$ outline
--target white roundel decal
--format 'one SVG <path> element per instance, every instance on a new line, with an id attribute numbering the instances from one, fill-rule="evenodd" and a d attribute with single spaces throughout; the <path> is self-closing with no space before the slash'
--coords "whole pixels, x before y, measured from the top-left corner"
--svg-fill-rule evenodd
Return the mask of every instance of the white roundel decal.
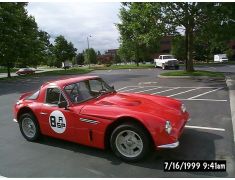
<path id="1" fill-rule="evenodd" d="M 64 132 L 66 129 L 66 120 L 62 112 L 58 110 L 56 110 L 52 112 L 49 117 L 49 123 L 51 127 L 56 133 L 60 133 L 60 134 Z"/>

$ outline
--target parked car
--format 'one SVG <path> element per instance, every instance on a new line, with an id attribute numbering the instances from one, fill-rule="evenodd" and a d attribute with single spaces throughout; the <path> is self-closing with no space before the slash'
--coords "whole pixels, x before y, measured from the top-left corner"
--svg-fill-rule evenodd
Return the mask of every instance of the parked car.
<path id="1" fill-rule="evenodd" d="M 72 63 L 69 61 L 64 61 L 66 62 L 62 62 L 62 68 L 67 69 L 71 68 L 72 67 Z"/>
<path id="2" fill-rule="evenodd" d="M 147 156 L 153 149 L 168 148 L 176 148 L 179 144 L 179 139 L 186 123 L 189 119 L 189 115 L 181 101 L 166 97 L 154 95 L 133 93 L 123 93 L 117 92 L 100 78 L 96 76 L 82 76 L 73 78 L 54 81 L 43 84 L 40 89 L 34 92 L 29 92 L 22 95 L 14 106 L 14 121 L 19 123 L 20 130 L 25 139 L 29 141 L 35 141 L 39 139 L 41 135 L 49 136 L 77 143 L 102 149 L 110 147 L 117 156 L 126 161 L 137 161 Z"/>
<path id="3" fill-rule="evenodd" d="M 160 55 L 158 59 L 154 59 L 155 67 L 160 67 L 164 70 L 170 68 L 179 69 L 179 61 L 176 59 L 175 59 L 173 55 Z"/>
<path id="4" fill-rule="evenodd" d="M 226 54 L 216 54 L 218 55 L 214 55 L 214 62 L 228 62 L 228 59 Z"/>
<path id="5" fill-rule="evenodd" d="M 23 75 L 30 74 L 34 74 L 35 72 L 35 70 L 31 68 L 23 68 L 19 69 L 16 73 L 18 75 Z"/>

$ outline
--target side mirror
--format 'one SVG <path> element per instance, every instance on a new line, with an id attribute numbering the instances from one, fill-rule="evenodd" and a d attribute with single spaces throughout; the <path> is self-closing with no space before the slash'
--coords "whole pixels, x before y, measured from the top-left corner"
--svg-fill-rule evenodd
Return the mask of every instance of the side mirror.
<path id="1" fill-rule="evenodd" d="M 58 105 L 59 108 L 63 108 L 68 109 L 68 105 L 66 101 L 61 101 L 63 102 L 59 102 Z"/>
<path id="2" fill-rule="evenodd" d="M 115 89 L 115 88 L 113 84 L 111 87 L 114 91 Z"/>

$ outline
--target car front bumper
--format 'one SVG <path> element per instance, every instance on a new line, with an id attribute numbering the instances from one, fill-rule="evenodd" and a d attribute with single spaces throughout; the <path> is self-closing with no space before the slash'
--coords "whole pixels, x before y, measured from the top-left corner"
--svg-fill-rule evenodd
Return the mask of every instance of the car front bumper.
<path id="1" fill-rule="evenodd" d="M 185 119 L 187 119 L 182 125 L 179 129 L 179 130 L 176 135 L 172 140 L 170 143 L 166 144 L 157 145 L 157 147 L 156 145 L 157 149 L 164 149 L 162 148 L 170 149 L 175 148 L 179 146 L 179 142 L 178 140 L 182 133 L 186 123 L 190 121 L 191 121 L 191 117 L 190 119 L 189 116 Z"/>
<path id="2" fill-rule="evenodd" d="M 179 141 L 177 141 L 175 142 L 170 144 L 166 144 L 158 146 L 156 147 L 159 148 L 175 148 L 179 146 Z"/>
<path id="3" fill-rule="evenodd" d="M 18 123 L 17 118 L 16 120 L 14 117 L 13 122 Z"/>

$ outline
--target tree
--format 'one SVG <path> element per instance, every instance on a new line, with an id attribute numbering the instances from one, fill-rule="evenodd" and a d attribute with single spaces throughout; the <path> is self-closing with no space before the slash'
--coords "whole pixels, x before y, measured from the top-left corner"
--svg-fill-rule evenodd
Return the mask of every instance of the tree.
<path id="1" fill-rule="evenodd" d="M 97 56 L 95 50 L 92 48 L 88 48 L 90 49 L 86 49 L 84 54 L 85 64 L 88 64 L 90 68 L 90 64 L 97 64 Z"/>
<path id="2" fill-rule="evenodd" d="M 113 60 L 115 64 L 121 63 L 121 61 L 120 56 L 116 53 L 114 56 Z"/>
<path id="3" fill-rule="evenodd" d="M 172 43 L 171 54 L 172 54 L 178 59 L 182 61 L 186 61 L 187 56 L 186 58 L 185 53 L 186 55 L 185 50 L 185 36 L 177 35 L 179 36 L 175 36 L 173 39 Z"/>
<path id="4" fill-rule="evenodd" d="M 35 21 L 34 17 L 30 16 L 28 16 L 21 28 L 22 30 L 22 35 L 20 43 L 18 46 L 21 50 L 17 60 L 17 64 L 22 67 L 30 66 L 31 65 L 35 67 L 41 63 L 45 63 L 47 58 L 48 58 L 48 50 L 50 43 L 49 39 L 50 37 L 48 33 L 44 31 L 38 29 L 37 23 Z"/>
<path id="5" fill-rule="evenodd" d="M 47 65 L 51 67 L 56 66 L 56 57 L 54 53 L 54 47 L 51 43 L 48 48 L 47 57 L 47 62 L 46 60 Z"/>
<path id="6" fill-rule="evenodd" d="M 132 43 L 130 41 L 130 43 L 127 41 L 123 41 L 120 45 L 119 50 L 118 48 L 118 52 L 117 52 L 121 59 L 121 61 L 125 63 L 130 62 L 133 60 L 134 52 L 133 53 L 133 48 L 131 47 Z"/>
<path id="7" fill-rule="evenodd" d="M 82 53 L 78 53 L 76 56 L 76 61 L 78 65 L 84 65 L 84 52 Z"/>
<path id="8" fill-rule="evenodd" d="M 100 51 L 97 51 L 97 55 L 100 56 L 101 55 Z"/>
<path id="9" fill-rule="evenodd" d="M 10 77 L 10 69 L 17 64 L 19 66 L 25 67 L 29 65 L 37 66 L 39 64 L 46 61 L 48 53 L 49 43 L 50 45 L 49 38 L 49 34 L 43 31 L 39 30 L 36 22 L 33 16 L 29 16 L 25 8 L 27 5 L 27 3 L 0 3 L 0 64 L 7 67 L 8 73 L 8 77 Z"/>
<path id="10" fill-rule="evenodd" d="M 153 51 L 159 48 L 158 42 L 160 38 L 164 33 L 161 24 L 157 29 L 156 26 L 160 18 L 152 15 L 159 10 L 160 6 L 156 6 L 152 3 L 124 3 L 120 10 L 120 15 L 121 23 L 117 24 L 117 26 L 121 35 L 120 40 L 120 52 L 121 58 L 126 57 L 130 58 L 138 65 L 140 61 L 145 59 L 143 58 L 148 58 Z"/>
<path id="11" fill-rule="evenodd" d="M 195 37 L 196 45 L 198 42 L 202 42 L 202 47 L 198 50 L 205 51 L 207 52 L 207 63 L 209 59 L 212 59 L 214 54 L 226 53 L 230 54 L 229 52 L 231 51 L 228 46 L 228 41 L 235 39 L 234 29 L 235 27 L 235 10 L 234 3 L 217 3 L 213 6 L 209 6 L 207 11 L 211 12 L 213 13 L 208 13 L 208 16 L 212 16 L 213 20 L 205 24 L 200 30 L 201 31 L 195 31 Z M 197 44 L 196 47 L 197 48 L 198 45 Z"/>
<path id="12" fill-rule="evenodd" d="M 14 65 L 17 60 L 22 49 L 19 48 L 22 38 L 22 33 L 23 33 L 21 28 L 27 18 L 27 13 L 24 7 L 28 4 L 26 3 L 0 3 L 0 62 L 2 65 L 7 67 L 8 77 L 11 77 L 10 72 L 10 70 Z"/>
<path id="13" fill-rule="evenodd" d="M 202 36 L 206 37 L 210 32 L 211 35 L 220 36 L 219 30 L 221 26 L 231 26 L 232 22 L 234 23 L 235 18 L 234 15 L 234 7 L 225 3 L 217 3 L 207 2 L 209 3 L 201 2 L 178 2 L 176 3 L 165 3 L 163 9 L 163 13 L 165 17 L 171 24 L 175 26 L 175 28 L 179 27 L 183 27 L 185 32 L 185 51 L 187 56 L 186 67 L 186 71 L 194 71 L 193 62 L 193 51 L 194 53 L 196 35 L 198 36 Z"/>
<path id="14" fill-rule="evenodd" d="M 61 67 L 62 62 L 65 62 L 67 60 L 72 61 L 72 58 L 76 56 L 76 53 L 77 49 L 73 46 L 72 42 L 68 42 L 64 37 L 64 36 L 61 35 L 57 37 L 56 36 L 54 48 L 52 49 L 54 49 L 54 53 L 56 58 L 56 65 L 57 67 Z"/>
<path id="15" fill-rule="evenodd" d="M 38 47 L 38 51 L 39 55 L 38 57 L 40 58 L 39 62 L 45 64 L 46 64 L 48 58 L 52 58 L 50 57 L 53 56 L 52 52 L 52 48 L 50 48 L 54 46 L 50 43 L 50 35 L 46 32 L 42 30 L 41 30 L 37 33 L 39 34 L 38 39 L 39 40 Z"/>
<path id="16" fill-rule="evenodd" d="M 235 20 L 234 14 L 234 5 L 226 3 L 214 3 L 210 2 L 206 3 L 198 2 L 177 2 L 173 3 L 124 3 L 124 7 L 120 8 L 120 14 L 122 23 L 118 26 L 121 36 L 121 45 L 123 41 L 129 41 L 138 46 L 132 50 L 136 50 L 135 56 L 144 48 L 139 45 L 143 45 L 148 48 L 152 46 L 147 46 L 153 39 L 156 40 L 165 35 L 177 35 L 180 27 L 184 31 L 185 43 L 186 69 L 188 71 L 194 71 L 193 62 L 193 56 L 195 41 L 195 35 L 204 36 L 207 36 L 209 32 L 212 36 L 215 31 L 215 36 L 220 37 L 224 30 L 230 34 L 234 34 L 231 29 L 233 29 Z M 224 39 L 223 34 L 221 39 Z"/>

